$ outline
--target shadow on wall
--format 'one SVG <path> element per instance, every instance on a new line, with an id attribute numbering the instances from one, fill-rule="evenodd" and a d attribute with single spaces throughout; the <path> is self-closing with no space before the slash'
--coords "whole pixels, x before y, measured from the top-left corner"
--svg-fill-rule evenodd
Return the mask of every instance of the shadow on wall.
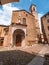
<path id="1" fill-rule="evenodd" d="M 26 65 L 33 59 L 35 59 L 33 58 L 37 55 L 33 53 L 32 54 L 22 51 L 19 50 L 15 51 L 17 50 L 14 50 L 10 51 L 1 51 L 0 54 L 0 65 Z"/>

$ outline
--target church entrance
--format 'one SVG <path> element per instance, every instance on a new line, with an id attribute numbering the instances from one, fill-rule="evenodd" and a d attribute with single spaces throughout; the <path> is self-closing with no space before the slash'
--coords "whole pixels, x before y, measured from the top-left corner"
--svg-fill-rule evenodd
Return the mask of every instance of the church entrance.
<path id="1" fill-rule="evenodd" d="M 16 46 L 21 46 L 22 38 L 23 37 L 19 34 L 17 34 L 16 37 Z"/>
<path id="2" fill-rule="evenodd" d="M 25 34 L 23 30 L 19 29 L 16 29 L 13 34 L 13 44 L 18 47 L 19 45 L 20 47 L 23 43 L 22 42 L 25 38 Z"/>

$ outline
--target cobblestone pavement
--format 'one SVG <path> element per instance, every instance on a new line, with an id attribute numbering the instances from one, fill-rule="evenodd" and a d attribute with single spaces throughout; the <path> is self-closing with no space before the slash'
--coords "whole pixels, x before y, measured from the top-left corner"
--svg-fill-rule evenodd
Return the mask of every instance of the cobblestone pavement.
<path id="1" fill-rule="evenodd" d="M 24 51 L 30 53 L 37 53 L 39 55 L 37 56 L 33 59 L 32 60 L 28 65 L 43 65 L 44 61 L 44 54 L 49 53 L 49 45 L 45 44 L 47 45 L 39 44 L 35 44 L 31 46 L 21 47 L 0 47 L 0 51 L 5 51 L 9 50 L 7 51 L 12 50 L 19 50 Z"/>
<path id="2" fill-rule="evenodd" d="M 35 57 L 28 65 L 43 65 L 45 60 L 44 55 L 47 53 L 49 53 L 49 45 L 45 45 L 38 54 L 39 55 Z"/>

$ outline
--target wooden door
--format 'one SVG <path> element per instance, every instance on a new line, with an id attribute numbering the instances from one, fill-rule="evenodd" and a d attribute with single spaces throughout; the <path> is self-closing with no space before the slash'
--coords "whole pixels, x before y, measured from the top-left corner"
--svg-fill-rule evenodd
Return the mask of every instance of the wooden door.
<path id="1" fill-rule="evenodd" d="M 19 34 L 17 35 L 16 36 L 16 46 L 21 46 L 21 35 Z"/>

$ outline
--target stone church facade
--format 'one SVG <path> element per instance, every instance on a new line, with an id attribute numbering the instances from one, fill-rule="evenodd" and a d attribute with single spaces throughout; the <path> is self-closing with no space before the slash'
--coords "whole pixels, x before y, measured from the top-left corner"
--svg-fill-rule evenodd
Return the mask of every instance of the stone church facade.
<path id="1" fill-rule="evenodd" d="M 41 17 L 41 19 L 42 31 L 44 39 L 45 44 L 46 43 L 49 43 L 49 12 L 46 13 L 46 14 Z"/>
<path id="2" fill-rule="evenodd" d="M 31 5 L 30 10 L 30 12 L 28 12 L 25 10 L 16 10 L 12 12 L 12 16 L 11 23 L 9 26 L 4 25 L 0 25 L 0 46 L 11 46 L 9 45 L 14 46 L 22 46 L 23 47 L 24 46 L 31 45 L 35 43 L 38 43 L 38 37 L 40 33 L 39 28 L 38 20 L 38 16 L 36 11 L 36 7 L 33 3 L 33 5 Z"/>

